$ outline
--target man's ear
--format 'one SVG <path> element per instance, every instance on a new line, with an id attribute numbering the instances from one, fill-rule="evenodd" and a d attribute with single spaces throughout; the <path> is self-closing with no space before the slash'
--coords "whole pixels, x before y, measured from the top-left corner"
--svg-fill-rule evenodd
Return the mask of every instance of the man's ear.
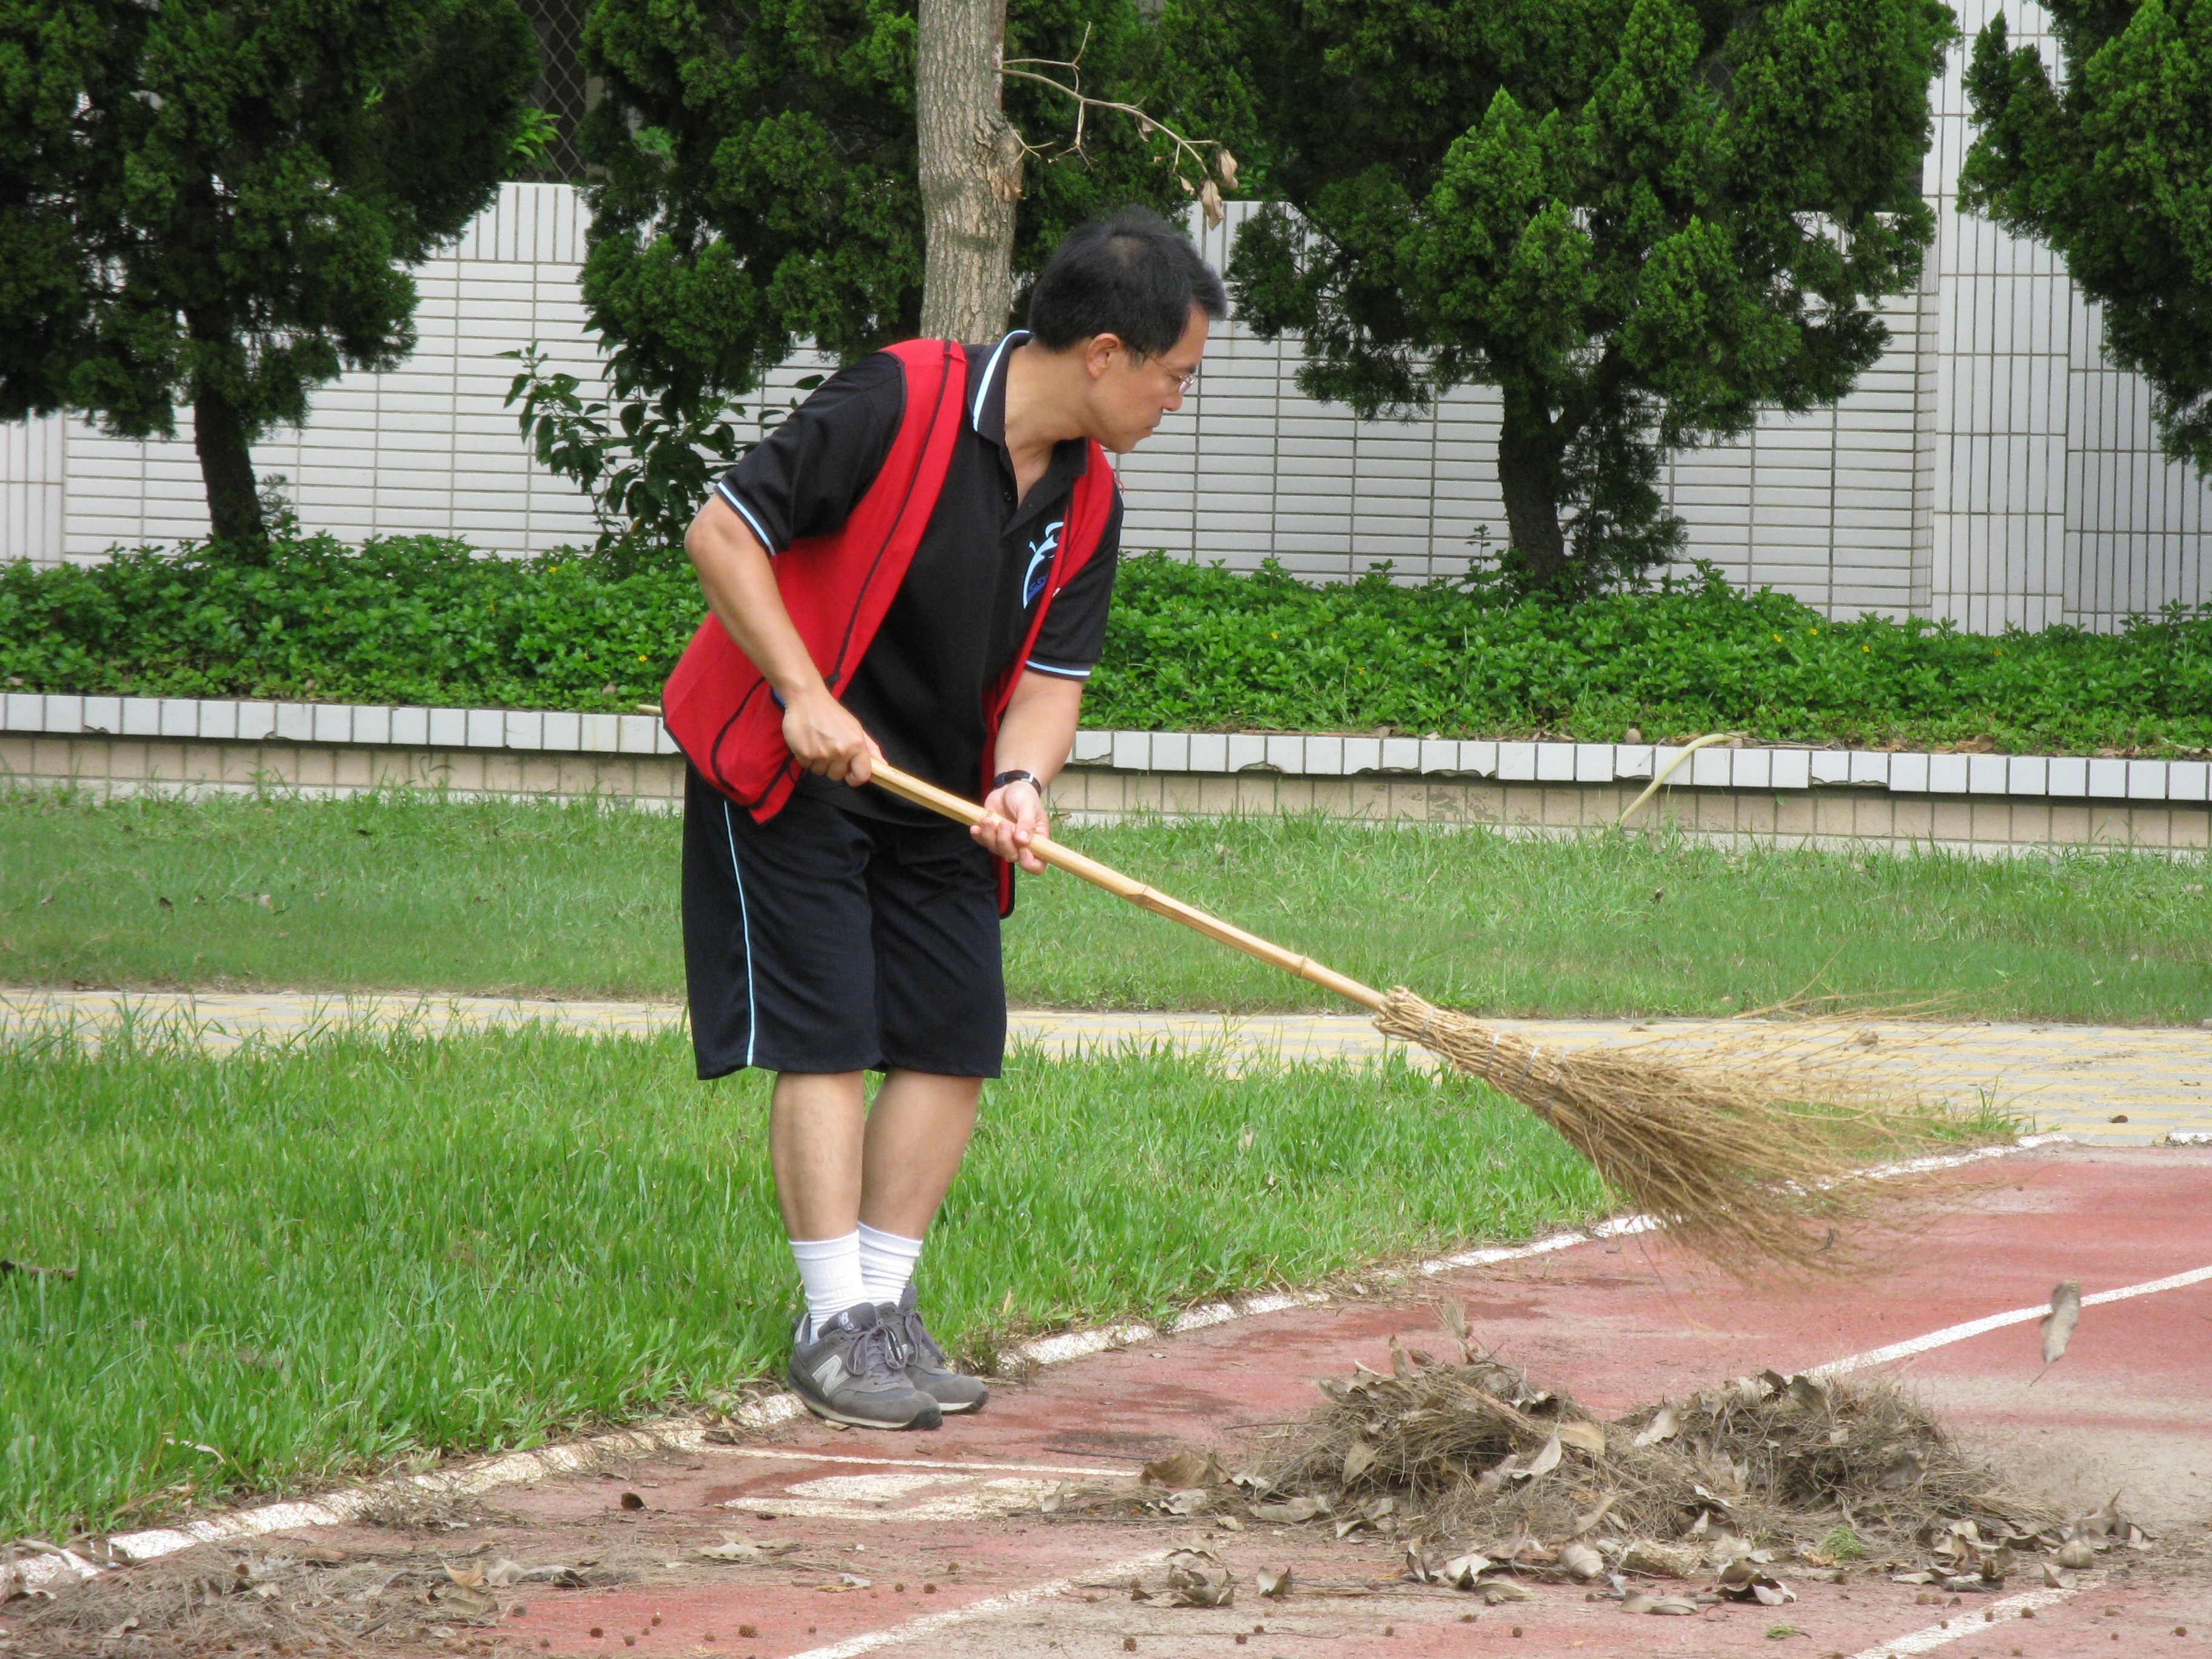
<path id="1" fill-rule="evenodd" d="M 1109 332 L 1103 332 L 1089 337 L 1083 344 L 1083 362 L 1087 373 L 1095 381 L 1104 374 L 1115 352 L 1127 349 L 1118 336 Z"/>

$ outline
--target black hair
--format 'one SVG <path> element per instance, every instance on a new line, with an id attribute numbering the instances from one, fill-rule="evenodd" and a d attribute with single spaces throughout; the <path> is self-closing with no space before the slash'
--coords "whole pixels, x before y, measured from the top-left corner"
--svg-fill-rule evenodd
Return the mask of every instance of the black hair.
<path id="1" fill-rule="evenodd" d="M 1085 223 L 1062 240 L 1037 279 L 1029 306 L 1028 324 L 1033 338 L 1051 350 L 1063 350 L 1098 334 L 1112 333 L 1140 356 L 1157 356 L 1172 349 L 1188 327 L 1193 305 L 1216 321 L 1226 315 L 1227 301 L 1222 282 L 1187 237 L 1156 213 L 1130 206 L 1105 220 Z"/>

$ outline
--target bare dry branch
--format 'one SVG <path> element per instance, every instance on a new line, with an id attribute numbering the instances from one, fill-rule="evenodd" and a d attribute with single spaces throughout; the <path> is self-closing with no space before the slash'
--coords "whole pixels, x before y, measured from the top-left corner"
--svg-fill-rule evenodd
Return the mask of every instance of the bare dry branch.
<path id="1" fill-rule="evenodd" d="M 1054 163 L 1072 156 L 1085 156 L 1085 125 L 1090 111 L 1097 110 L 1124 114 L 1136 123 L 1139 137 L 1148 141 L 1155 131 L 1165 135 L 1172 145 L 1177 179 L 1187 192 L 1199 196 L 1209 228 L 1219 226 L 1224 216 L 1219 188 L 1236 188 L 1237 161 L 1220 141 L 1188 137 L 1133 104 L 1092 97 L 1081 88 L 1081 46 L 1073 60 L 1011 59 L 1001 65 L 1001 76 L 1042 84 L 1073 100 L 1076 105 L 1075 131 L 1070 141 L 1056 149 L 1022 142 L 1024 153 Z M 1184 174 L 1184 160 L 1195 168 L 1200 183 L 1194 185 Z M 1066 82 L 1035 71 L 1039 69 L 1066 70 Z M 1084 45 L 1087 48 L 1090 28 L 1086 26 Z M 1218 172 L 1220 185 L 1216 185 L 1212 175 Z"/>

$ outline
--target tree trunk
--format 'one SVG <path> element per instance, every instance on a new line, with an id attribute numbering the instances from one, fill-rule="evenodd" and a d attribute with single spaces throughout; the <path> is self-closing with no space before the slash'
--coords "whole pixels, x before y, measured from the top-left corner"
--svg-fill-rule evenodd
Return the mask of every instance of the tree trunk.
<path id="1" fill-rule="evenodd" d="M 1498 474 L 1512 550 L 1517 554 L 1532 586 L 1564 592 L 1569 587 L 1570 568 L 1559 516 L 1559 469 L 1565 441 L 1540 394 L 1510 385 L 1504 389 L 1502 421 L 1498 445 Z"/>
<path id="2" fill-rule="evenodd" d="M 266 530 L 258 492 L 245 424 L 238 407 L 203 368 L 195 377 L 194 441 L 201 468 L 210 514 L 211 539 L 231 556 L 245 562 L 265 562 L 268 553 Z"/>
<path id="3" fill-rule="evenodd" d="M 1023 145 L 1001 111 L 1001 70 L 1006 0 L 919 0 L 916 81 L 920 179 L 925 223 L 926 264 L 921 326 L 925 337 L 975 342 L 996 337 L 1006 325 L 1012 299 L 1012 253 L 1016 204 L 1022 192 Z"/>

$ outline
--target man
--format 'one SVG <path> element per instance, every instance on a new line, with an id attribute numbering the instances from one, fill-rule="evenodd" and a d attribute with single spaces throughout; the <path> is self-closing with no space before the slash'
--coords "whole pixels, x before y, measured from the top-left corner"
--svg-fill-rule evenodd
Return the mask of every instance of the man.
<path id="1" fill-rule="evenodd" d="M 908 394 L 919 358 L 876 353 L 830 380 L 720 481 L 685 538 L 712 612 L 782 712 L 759 707 L 787 799 L 709 784 L 691 743 L 683 902 L 689 995 L 699 1075 L 711 1079 L 749 1065 L 773 1070 L 770 1161 L 807 1308 L 795 1328 L 788 1382 L 817 1414 L 859 1426 L 927 1427 L 985 1402 L 986 1389 L 951 1368 L 917 1313 L 912 1279 L 925 1236 L 965 1153 L 983 1080 L 1000 1075 L 1006 1022 L 999 939 L 1001 865 L 1042 870 L 1030 843 L 1048 832 L 1044 793 L 1073 747 L 1084 683 L 1103 645 L 1121 514 L 1100 449 L 1127 453 L 1181 404 L 1226 298 L 1189 241 L 1155 216 L 1133 210 L 1070 234 L 1038 278 L 1026 330 L 967 350 L 939 403 L 951 443 L 934 507 L 857 665 L 831 671 L 794 623 L 799 565 L 774 562 L 796 543 L 828 573 L 855 567 L 846 530 L 907 486 L 885 465 L 919 431 Z M 866 785 L 879 758 L 964 795 L 983 787 L 990 819 L 969 831 Z M 1095 547 L 1061 546 L 1083 509 Z M 885 1073 L 871 1108 L 862 1085 L 870 1069 Z"/>

